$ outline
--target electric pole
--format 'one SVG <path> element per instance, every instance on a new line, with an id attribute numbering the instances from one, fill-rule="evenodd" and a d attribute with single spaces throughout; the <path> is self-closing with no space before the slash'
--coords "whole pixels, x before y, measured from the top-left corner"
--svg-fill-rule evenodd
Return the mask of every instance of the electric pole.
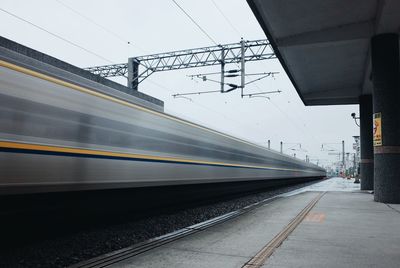
<path id="1" fill-rule="evenodd" d="M 345 143 L 343 139 L 342 142 L 342 159 L 343 171 L 343 175 L 346 176 L 346 170 L 345 155 Z"/>

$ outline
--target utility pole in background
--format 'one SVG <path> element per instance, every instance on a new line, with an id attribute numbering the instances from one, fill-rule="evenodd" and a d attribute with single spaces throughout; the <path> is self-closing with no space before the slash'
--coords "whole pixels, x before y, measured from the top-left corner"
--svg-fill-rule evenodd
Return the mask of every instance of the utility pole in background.
<path id="1" fill-rule="evenodd" d="M 345 155 L 345 143 L 343 139 L 342 142 L 342 159 L 343 171 L 343 175 L 346 176 L 346 170 Z"/>

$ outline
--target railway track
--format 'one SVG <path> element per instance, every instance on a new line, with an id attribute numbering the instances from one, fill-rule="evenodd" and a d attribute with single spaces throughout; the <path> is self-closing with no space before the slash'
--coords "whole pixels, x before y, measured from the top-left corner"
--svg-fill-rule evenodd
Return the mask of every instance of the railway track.
<path id="1" fill-rule="evenodd" d="M 192 225 L 171 233 L 140 243 L 136 245 L 119 250 L 85 261 L 69 266 L 69 268 L 99 268 L 106 267 L 132 257 L 182 238 L 205 230 L 214 226 L 235 218 L 251 211 L 261 206 L 280 198 L 279 195 L 261 201 L 237 210 L 214 218 L 198 224 Z"/>
<path id="2" fill-rule="evenodd" d="M 101 268 L 108 267 L 156 248 L 194 234 L 208 229 L 214 226 L 233 219 L 251 211 L 261 206 L 265 205 L 282 197 L 282 195 L 277 195 L 273 197 L 268 198 L 245 207 L 197 224 L 189 226 L 168 234 L 139 243 L 135 245 L 118 250 L 69 266 L 69 268 Z M 261 267 L 272 254 L 295 229 L 303 220 L 306 216 L 322 197 L 326 192 L 321 192 L 304 207 L 288 224 L 252 258 L 248 262 L 243 265 L 243 268 Z"/>
<path id="3" fill-rule="evenodd" d="M 69 210 L 62 210 L 57 213 L 49 212 L 38 214 L 33 213 L 29 218 L 20 217 L 6 226 L 5 221 L 2 222 L 1 237 L 0 266 L 7 267 L 63 267 L 113 251 L 143 242 L 155 237 L 161 237 L 176 230 L 184 230 L 185 234 L 196 232 L 207 226 L 194 225 L 200 222 L 207 224 L 216 224 L 221 221 L 248 211 L 249 207 L 254 206 L 267 199 L 314 183 L 314 181 L 295 185 L 270 188 L 264 188 L 255 193 L 250 191 L 246 193 L 230 195 L 216 199 L 211 198 L 207 201 L 188 203 L 182 205 L 150 209 L 144 216 L 128 211 L 118 211 L 111 214 L 104 212 L 92 218 L 85 212 L 77 214 Z M 178 235 L 174 233 L 173 237 L 164 237 L 162 243 Z M 113 202 L 114 207 L 122 202 Z M 140 247 L 141 251 L 149 247 Z M 102 199 L 109 200 L 104 195 Z M 101 202 L 96 204 L 101 207 Z M 220 218 L 221 214 L 226 216 Z M 215 220 L 206 222 L 211 219 Z"/>

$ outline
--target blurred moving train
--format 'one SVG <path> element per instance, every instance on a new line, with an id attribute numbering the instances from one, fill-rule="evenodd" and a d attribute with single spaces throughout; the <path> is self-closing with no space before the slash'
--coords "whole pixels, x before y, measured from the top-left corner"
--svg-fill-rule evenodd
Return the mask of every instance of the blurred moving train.
<path id="1" fill-rule="evenodd" d="M 133 102 L 131 96 L 110 87 L 105 91 L 104 86 L 82 78 L 76 79 L 68 71 L 59 69 L 5 48 L 0 48 L 0 195 L 105 189 L 224 182 L 231 182 L 296 178 L 312 178 L 325 177 L 326 171 L 319 166 L 275 152 L 251 143 Z"/>

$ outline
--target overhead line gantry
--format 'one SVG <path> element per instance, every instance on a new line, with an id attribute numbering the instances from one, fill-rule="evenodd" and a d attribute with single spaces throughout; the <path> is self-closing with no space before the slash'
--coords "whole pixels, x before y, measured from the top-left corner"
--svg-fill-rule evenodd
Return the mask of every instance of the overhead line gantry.
<path id="1" fill-rule="evenodd" d="M 237 87 L 242 89 L 242 96 L 245 83 L 245 62 L 273 59 L 276 58 L 269 41 L 265 39 L 259 40 L 247 41 L 242 39 L 239 43 L 236 43 L 198 48 L 134 57 L 129 58 L 127 63 L 98 66 L 86 68 L 84 69 L 96 74 L 105 77 L 118 77 L 125 76 L 128 80 L 128 87 L 138 91 L 138 85 L 151 75 L 156 72 L 185 69 L 189 68 L 210 66 L 217 65 L 221 65 L 221 92 L 227 92 L 233 89 L 224 90 L 225 66 L 227 64 L 240 64 L 241 82 Z M 143 70 L 139 70 L 140 65 Z"/>

